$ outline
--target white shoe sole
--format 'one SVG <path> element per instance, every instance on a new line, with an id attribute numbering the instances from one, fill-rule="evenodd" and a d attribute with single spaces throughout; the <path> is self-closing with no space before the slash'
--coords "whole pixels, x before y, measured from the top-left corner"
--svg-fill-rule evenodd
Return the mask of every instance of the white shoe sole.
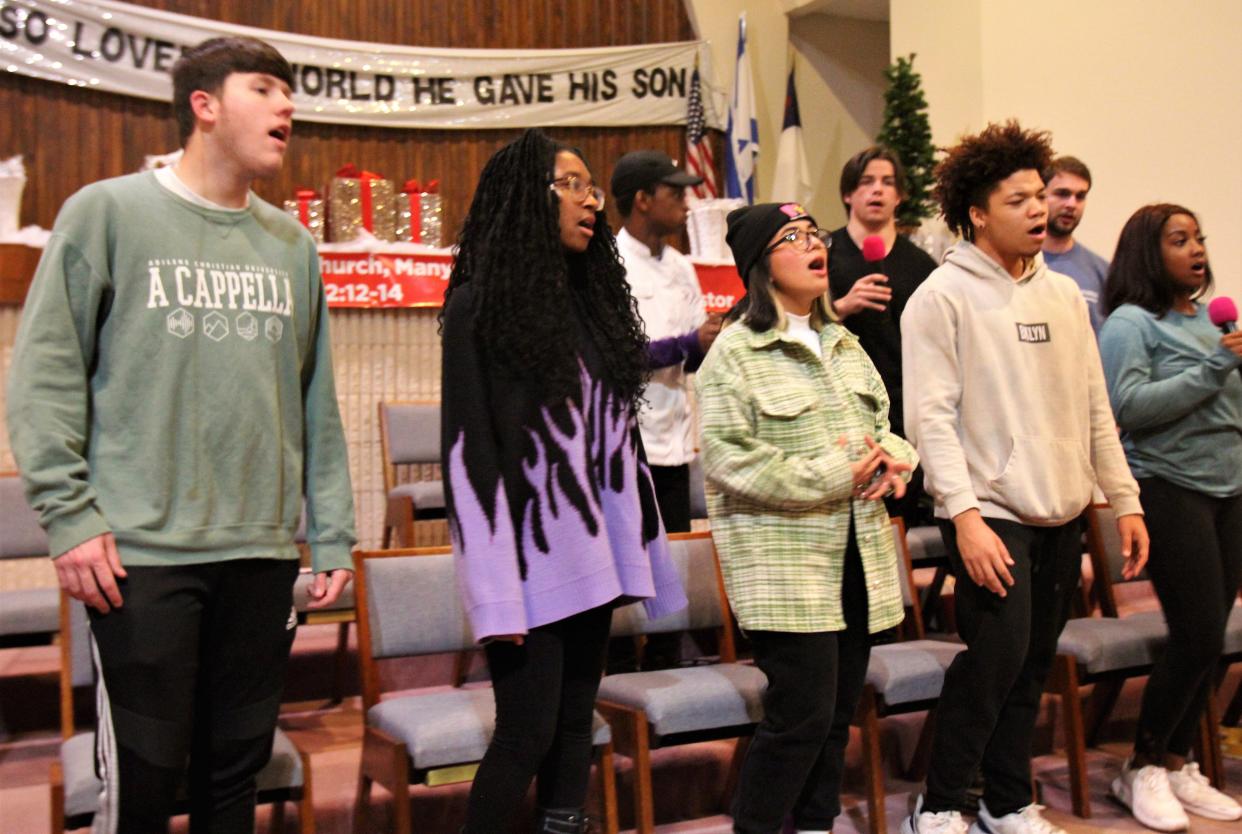
<path id="1" fill-rule="evenodd" d="M 913 816 L 907 816 L 903 821 L 900 830 L 902 834 L 915 834 L 913 819 Z"/>
<path id="2" fill-rule="evenodd" d="M 1229 814 L 1217 810 L 1189 804 L 1182 802 L 1183 808 L 1187 813 L 1208 819 L 1219 821 L 1234 821 L 1242 819 L 1242 809 Z"/>
<path id="3" fill-rule="evenodd" d="M 1177 832 L 1189 830 L 1189 822 L 1158 820 L 1139 814 L 1134 807 L 1131 793 L 1121 778 L 1117 777 L 1112 782 L 1110 792 L 1111 796 L 1128 809 L 1134 818 L 1146 827 L 1157 831 L 1168 832 Z"/>

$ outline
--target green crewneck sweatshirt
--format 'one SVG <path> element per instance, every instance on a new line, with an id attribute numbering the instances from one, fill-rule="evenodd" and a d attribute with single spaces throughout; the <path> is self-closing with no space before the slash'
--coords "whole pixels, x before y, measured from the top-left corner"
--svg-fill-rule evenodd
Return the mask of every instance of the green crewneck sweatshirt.
<path id="1" fill-rule="evenodd" d="M 65 202 L 26 301 L 9 375 L 8 420 L 12 446 L 32 502 L 49 534 L 53 557 L 98 534 L 113 532 L 124 566 L 150 566 L 199 563 L 242 558 L 298 558 L 294 540 L 305 495 L 308 537 L 316 571 L 348 568 L 355 539 L 352 494 L 331 363 L 326 304 L 313 240 L 296 221 L 252 194 L 247 211 L 212 210 L 190 202 L 162 187 L 151 172 L 92 183 Z"/>

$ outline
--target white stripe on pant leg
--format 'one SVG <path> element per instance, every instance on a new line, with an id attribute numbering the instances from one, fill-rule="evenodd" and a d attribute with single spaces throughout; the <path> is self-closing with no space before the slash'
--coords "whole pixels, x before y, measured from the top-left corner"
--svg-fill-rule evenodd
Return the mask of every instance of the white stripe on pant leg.
<path id="1" fill-rule="evenodd" d="M 96 765 L 101 784 L 99 799 L 91 830 L 93 834 L 116 834 L 118 824 L 119 778 L 117 763 L 117 750 L 108 695 L 105 683 L 97 643 L 90 639 L 96 675 L 96 703 L 97 719 L 96 742 Z"/>

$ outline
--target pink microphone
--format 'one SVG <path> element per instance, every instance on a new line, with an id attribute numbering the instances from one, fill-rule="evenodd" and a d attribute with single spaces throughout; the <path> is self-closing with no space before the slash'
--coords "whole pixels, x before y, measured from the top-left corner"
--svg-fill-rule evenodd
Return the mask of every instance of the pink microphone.
<path id="1" fill-rule="evenodd" d="M 1222 296 L 1213 299 L 1208 306 L 1208 311 L 1211 322 L 1226 334 L 1234 332 L 1238 329 L 1237 324 L 1238 313 L 1236 304 L 1231 298 Z"/>
<path id="2" fill-rule="evenodd" d="M 865 261 L 872 263 L 883 261 L 886 256 L 886 246 L 883 237 L 876 235 L 870 235 L 865 237 L 862 243 L 862 254 Z"/>

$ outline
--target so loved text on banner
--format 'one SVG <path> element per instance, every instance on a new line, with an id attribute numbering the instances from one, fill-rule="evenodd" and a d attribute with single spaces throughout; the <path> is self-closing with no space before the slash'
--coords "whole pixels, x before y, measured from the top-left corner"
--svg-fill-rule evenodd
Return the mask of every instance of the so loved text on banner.
<path id="1" fill-rule="evenodd" d="M 212 21 L 109 0 L 0 0 L 0 70 L 77 86 L 166 101 L 171 99 L 171 68 L 183 50 L 213 36 L 248 35 L 269 42 L 294 66 L 295 119 L 389 127 L 478 129 L 541 126 L 623 126 L 685 123 L 691 75 L 698 60 L 702 77 L 711 79 L 709 51 L 704 41 L 601 48 L 541 50 L 444 49 L 366 43 L 307 36 Z M 722 127 L 713 95 L 704 99 L 707 125 Z"/>

